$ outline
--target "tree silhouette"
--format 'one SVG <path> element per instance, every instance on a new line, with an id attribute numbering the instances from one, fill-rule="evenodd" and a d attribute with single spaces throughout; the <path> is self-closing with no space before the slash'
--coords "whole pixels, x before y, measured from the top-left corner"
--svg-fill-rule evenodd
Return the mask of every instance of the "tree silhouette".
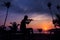
<path id="1" fill-rule="evenodd" d="M 53 21 L 53 14 L 51 10 L 52 3 L 51 5 L 50 1 L 47 5 L 50 11 L 52 19 Z"/>
<path id="2" fill-rule="evenodd" d="M 7 11 L 6 16 L 4 22 L 4 27 L 5 25 L 7 20 L 8 14 L 8 10 L 10 6 L 10 2 L 4 2 L 5 6 L 7 7 Z"/>
<path id="3" fill-rule="evenodd" d="M 51 9 L 51 5 L 53 5 L 49 2 L 47 5 L 49 9 Z"/>
<path id="4" fill-rule="evenodd" d="M 9 23 L 13 26 L 9 28 L 11 28 L 11 31 L 12 29 L 15 33 L 16 32 L 18 27 L 20 24 L 15 23 L 17 22 L 11 22 L 13 23 Z"/>
<path id="5" fill-rule="evenodd" d="M 53 20 L 53 25 L 54 23 L 55 27 L 60 26 L 60 15 L 57 13 L 55 13 L 56 19 Z M 59 12 L 60 7 L 58 4 L 56 7 Z"/>
<path id="6" fill-rule="evenodd" d="M 60 6 L 58 4 L 57 7 L 58 11 L 60 8 Z"/>
<path id="7" fill-rule="evenodd" d="M 50 11 L 52 19 L 53 21 L 53 14 L 51 10 L 52 3 L 51 5 L 50 1 L 47 5 Z"/>
<path id="8" fill-rule="evenodd" d="M 50 11 L 52 19 L 52 21 L 54 25 L 55 26 L 56 26 L 55 23 L 56 19 L 55 21 L 53 15 L 51 8 L 52 4 L 49 2 L 47 5 Z"/>

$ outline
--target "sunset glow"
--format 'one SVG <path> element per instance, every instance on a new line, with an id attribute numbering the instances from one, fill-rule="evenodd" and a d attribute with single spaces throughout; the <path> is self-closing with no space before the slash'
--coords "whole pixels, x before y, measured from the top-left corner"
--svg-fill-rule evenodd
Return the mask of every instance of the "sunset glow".
<path id="1" fill-rule="evenodd" d="M 51 19 L 49 16 L 47 17 L 46 18 L 47 15 L 35 15 L 37 14 L 33 15 L 35 17 L 32 17 L 33 21 L 28 25 L 28 27 L 32 27 L 34 29 L 39 29 L 39 28 L 43 30 L 43 31 L 47 31 L 55 27 L 53 25 Z"/>

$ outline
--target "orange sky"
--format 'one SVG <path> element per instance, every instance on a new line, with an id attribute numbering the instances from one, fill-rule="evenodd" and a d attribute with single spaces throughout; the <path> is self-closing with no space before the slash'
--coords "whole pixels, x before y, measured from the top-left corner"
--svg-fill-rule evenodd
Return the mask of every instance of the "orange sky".
<path id="1" fill-rule="evenodd" d="M 50 21 L 40 21 L 42 22 L 38 21 L 36 22 L 31 22 L 28 26 L 28 27 L 32 27 L 34 29 L 39 29 L 48 30 L 54 28 L 52 22 Z"/>
<path id="2" fill-rule="evenodd" d="M 51 17 L 46 15 L 40 15 L 37 14 L 33 15 L 32 19 L 35 20 L 31 22 L 28 26 L 28 27 L 32 27 L 34 29 L 39 29 L 48 30 L 54 28 L 54 25 L 52 23 Z"/>

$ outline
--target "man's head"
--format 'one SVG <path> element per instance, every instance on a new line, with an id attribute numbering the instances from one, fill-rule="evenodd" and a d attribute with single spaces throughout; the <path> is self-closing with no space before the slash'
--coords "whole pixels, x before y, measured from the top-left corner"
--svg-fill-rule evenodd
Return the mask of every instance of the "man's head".
<path id="1" fill-rule="evenodd" d="M 28 19 L 28 16 L 26 15 L 25 14 L 24 19 Z"/>

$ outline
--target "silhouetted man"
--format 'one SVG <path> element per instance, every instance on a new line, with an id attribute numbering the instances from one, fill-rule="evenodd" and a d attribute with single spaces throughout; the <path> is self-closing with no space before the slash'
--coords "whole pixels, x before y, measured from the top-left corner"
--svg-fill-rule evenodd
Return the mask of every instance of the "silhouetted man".
<path id="1" fill-rule="evenodd" d="M 25 15 L 23 20 L 21 22 L 20 29 L 21 31 L 25 31 L 26 29 L 26 24 L 29 24 L 32 20 L 33 19 L 28 19 L 28 17 L 29 16 Z"/>

